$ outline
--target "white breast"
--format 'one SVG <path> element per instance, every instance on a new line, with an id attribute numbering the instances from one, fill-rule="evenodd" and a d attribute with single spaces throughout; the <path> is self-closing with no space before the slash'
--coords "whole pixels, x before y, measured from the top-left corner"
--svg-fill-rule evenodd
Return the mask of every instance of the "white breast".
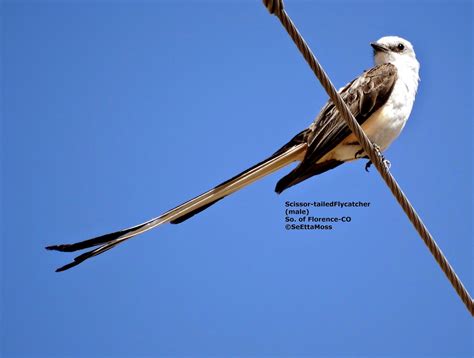
<path id="1" fill-rule="evenodd" d="M 413 105 L 417 87 L 417 79 L 416 84 L 412 83 L 411 77 L 399 70 L 398 77 L 391 94 L 386 103 L 363 123 L 362 127 L 372 143 L 376 144 L 383 150 L 387 149 L 392 142 L 398 137 L 405 125 L 411 112 Z M 357 157 L 365 156 L 360 153 L 361 148 L 357 143 L 357 139 L 352 133 L 332 151 L 319 160 L 324 161 L 330 159 L 334 159 L 342 161 L 348 161 L 356 159 L 356 153 L 360 152 Z"/>
<path id="2" fill-rule="evenodd" d="M 414 98 L 410 94 L 404 81 L 398 80 L 395 85 L 393 90 L 386 104 L 383 106 L 368 119 L 362 126 L 364 130 L 372 142 L 378 144 L 381 149 L 384 150 L 398 137 L 410 115 L 413 106 Z"/>

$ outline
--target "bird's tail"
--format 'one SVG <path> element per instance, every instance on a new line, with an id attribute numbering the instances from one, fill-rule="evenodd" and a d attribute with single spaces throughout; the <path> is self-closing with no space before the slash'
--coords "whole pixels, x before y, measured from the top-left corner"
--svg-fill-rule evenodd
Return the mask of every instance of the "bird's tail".
<path id="1" fill-rule="evenodd" d="M 125 229 L 87 240 L 71 244 L 54 245 L 46 247 L 46 249 L 67 252 L 71 252 L 97 246 L 100 246 L 78 256 L 70 263 L 57 269 L 56 272 L 64 271 L 75 266 L 92 257 L 96 256 L 109 250 L 121 243 L 137 235 L 145 232 L 156 227 L 169 222 L 175 224 L 180 223 L 200 212 L 227 196 L 295 161 L 302 160 L 307 148 L 307 143 L 303 140 L 302 132 L 286 145 L 270 157 L 210 190 L 170 210 L 155 218 L 141 224 Z"/>

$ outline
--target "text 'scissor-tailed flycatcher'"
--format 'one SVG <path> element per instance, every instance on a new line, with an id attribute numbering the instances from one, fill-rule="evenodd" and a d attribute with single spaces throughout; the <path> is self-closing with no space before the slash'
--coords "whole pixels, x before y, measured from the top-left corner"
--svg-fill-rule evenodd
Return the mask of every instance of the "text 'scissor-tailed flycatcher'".
<path id="1" fill-rule="evenodd" d="M 50 246 L 46 249 L 69 252 L 100 246 L 75 258 L 74 261 L 56 270 L 63 271 L 112 248 L 128 239 L 165 223 L 178 224 L 201 212 L 225 197 L 263 177 L 276 171 L 295 161 L 300 161 L 299 165 L 277 183 L 275 191 L 278 193 L 309 178 L 334 168 L 348 161 L 366 157 L 355 137 L 330 100 L 322 109 L 312 124 L 293 138 L 270 157 L 208 191 L 174 208 L 155 218 L 136 226 L 77 243 Z M 375 66 L 342 88 L 339 92 L 356 119 L 370 139 L 383 152 L 401 132 L 411 112 L 419 81 L 419 66 L 413 47 L 409 41 L 395 36 L 386 36 L 371 44 L 373 48 Z"/>

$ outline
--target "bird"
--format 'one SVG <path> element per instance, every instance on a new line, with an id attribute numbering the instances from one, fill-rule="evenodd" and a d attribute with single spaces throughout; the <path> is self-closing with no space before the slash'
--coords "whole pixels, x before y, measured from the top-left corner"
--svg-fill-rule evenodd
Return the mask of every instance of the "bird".
<path id="1" fill-rule="evenodd" d="M 138 235 L 166 223 L 179 224 L 210 207 L 231 194 L 276 171 L 295 162 L 300 162 L 297 166 L 277 182 L 275 190 L 278 194 L 307 179 L 333 169 L 344 163 L 368 157 L 331 100 L 328 100 L 312 123 L 266 159 L 196 197 L 181 204 L 155 218 L 135 226 L 76 243 L 46 246 L 46 250 L 70 252 L 94 248 L 76 257 L 73 261 L 57 269 L 56 272 L 65 271 L 91 258 L 101 254 Z M 419 64 L 413 46 L 409 41 L 398 36 L 385 36 L 372 43 L 374 65 L 338 91 L 359 124 L 381 155 L 400 134 L 406 123 L 412 110 L 419 83 Z M 368 161 L 366 167 L 366 171 L 372 162 Z"/>

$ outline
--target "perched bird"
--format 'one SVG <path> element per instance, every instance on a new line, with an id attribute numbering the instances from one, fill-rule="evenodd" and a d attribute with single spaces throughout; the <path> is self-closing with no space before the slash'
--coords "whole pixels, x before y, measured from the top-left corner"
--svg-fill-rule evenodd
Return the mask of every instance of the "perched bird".
<path id="1" fill-rule="evenodd" d="M 279 193 L 311 177 L 327 171 L 349 161 L 366 157 L 365 153 L 332 102 L 328 101 L 310 126 L 299 133 L 272 155 L 266 159 L 208 191 L 144 223 L 122 230 L 76 243 L 49 246 L 45 249 L 70 252 L 98 246 L 94 249 L 76 257 L 73 261 L 55 271 L 64 271 L 90 258 L 98 255 L 139 234 L 166 223 L 178 224 L 201 212 L 225 197 L 262 178 L 296 161 L 301 163 L 276 184 L 275 192 Z M 411 112 L 417 90 L 419 79 L 419 65 L 412 44 L 408 41 L 396 36 L 386 36 L 371 44 L 373 50 L 375 66 L 368 70 L 338 91 L 354 116 L 372 142 L 383 152 L 400 134 Z"/>

